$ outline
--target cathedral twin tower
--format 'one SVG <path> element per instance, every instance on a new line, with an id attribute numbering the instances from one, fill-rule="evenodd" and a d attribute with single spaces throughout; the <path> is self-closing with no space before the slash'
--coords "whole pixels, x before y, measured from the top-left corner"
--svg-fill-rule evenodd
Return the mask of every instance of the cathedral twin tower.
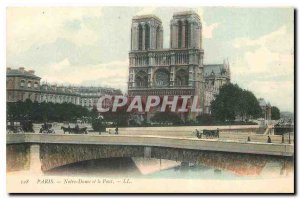
<path id="1" fill-rule="evenodd" d="M 171 21 L 171 26 L 170 45 L 171 49 L 186 48 L 201 48 L 201 43 L 202 37 L 201 33 L 202 31 L 201 22 L 199 17 L 196 13 L 192 12 L 183 12 L 174 14 L 173 18 Z M 148 50 L 163 49 L 163 29 L 161 21 L 159 18 L 153 15 L 145 15 L 143 16 L 138 16 L 134 17 L 132 21 L 131 36 L 131 51 L 140 50 Z"/>
<path id="2" fill-rule="evenodd" d="M 186 12 L 180 12 L 174 14 L 170 24 L 170 49 L 163 49 L 163 28 L 161 20 L 157 17 L 153 15 L 134 16 L 132 20 L 131 33 L 131 50 L 129 54 L 129 71 L 128 92 L 129 96 L 134 96 L 138 95 L 142 96 L 155 95 L 159 96 L 170 95 L 186 95 L 197 96 L 200 100 L 199 107 L 203 106 L 204 91 L 203 88 L 204 81 L 203 76 L 203 56 L 204 52 L 202 49 L 202 27 L 200 18 L 195 12 L 190 11 Z"/>

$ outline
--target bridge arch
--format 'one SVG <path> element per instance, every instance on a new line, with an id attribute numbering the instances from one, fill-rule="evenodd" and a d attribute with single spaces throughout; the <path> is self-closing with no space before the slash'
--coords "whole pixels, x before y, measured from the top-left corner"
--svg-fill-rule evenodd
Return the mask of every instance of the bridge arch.
<path id="1" fill-rule="evenodd" d="M 183 162 L 189 162 L 197 164 L 201 164 L 219 169 L 230 171 L 239 175 L 258 175 L 269 161 L 273 161 L 277 157 L 265 156 L 264 157 L 251 154 L 246 154 L 230 153 L 211 151 L 202 151 L 183 149 L 163 147 L 156 147 L 116 145 L 82 145 L 78 146 L 75 144 L 52 144 L 50 145 L 46 144 L 41 146 L 40 154 L 41 162 L 41 167 L 42 171 L 48 171 L 55 168 L 74 163 L 84 161 L 108 158 L 135 157 L 139 157 L 161 159 Z M 287 161 L 283 157 L 282 161 Z"/>

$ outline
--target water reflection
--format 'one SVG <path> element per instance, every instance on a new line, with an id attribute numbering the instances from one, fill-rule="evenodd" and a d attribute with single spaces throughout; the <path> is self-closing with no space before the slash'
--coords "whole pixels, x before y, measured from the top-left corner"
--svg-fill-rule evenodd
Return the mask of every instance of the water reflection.
<path id="1" fill-rule="evenodd" d="M 109 158 L 107 159 L 99 159 L 79 162 L 59 167 L 46 172 L 45 173 L 46 175 L 65 176 L 77 176 L 110 177 L 123 177 L 146 178 L 172 178 L 195 179 L 245 179 L 258 178 L 283 177 L 293 175 L 293 163 L 292 159 L 288 160 L 274 160 L 258 162 L 253 163 L 249 162 L 243 163 L 239 165 L 230 164 L 229 161 L 218 166 L 214 162 L 211 166 L 201 163 L 197 163 L 181 162 L 158 159 L 134 158 Z"/>

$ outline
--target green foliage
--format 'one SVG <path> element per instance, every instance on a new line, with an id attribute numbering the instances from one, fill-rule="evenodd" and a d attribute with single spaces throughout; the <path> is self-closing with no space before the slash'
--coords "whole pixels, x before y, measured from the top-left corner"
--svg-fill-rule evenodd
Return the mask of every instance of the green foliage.
<path id="1" fill-rule="evenodd" d="M 106 124 L 105 120 L 100 116 L 98 111 L 96 107 L 94 106 L 90 113 L 91 122 L 93 130 L 98 132 L 102 132 L 105 131 L 107 125 Z"/>
<path id="2" fill-rule="evenodd" d="M 279 120 L 280 118 L 280 111 L 276 106 L 272 106 L 271 109 L 271 119 L 274 120 Z"/>
<path id="3" fill-rule="evenodd" d="M 261 114 L 261 109 L 258 101 L 252 92 L 245 90 L 241 89 L 237 84 L 227 84 L 221 88 L 219 93 L 216 97 L 214 101 L 212 101 L 211 106 L 212 116 L 218 120 L 223 122 L 226 121 L 232 121 L 239 117 L 244 121 L 246 121 L 250 118 L 258 118 Z"/>
<path id="4" fill-rule="evenodd" d="M 197 123 L 197 124 L 202 125 L 213 125 L 215 122 L 214 118 L 210 115 L 208 114 L 202 114 L 204 115 L 200 115 L 196 117 Z"/>
<path id="5" fill-rule="evenodd" d="M 174 125 L 178 125 L 183 123 L 183 122 L 179 116 L 175 113 L 174 112 L 170 112 L 166 111 L 168 112 L 156 112 L 152 118 L 151 117 L 151 121 L 161 123 L 172 123 Z"/>
<path id="6" fill-rule="evenodd" d="M 105 121 L 110 122 L 111 122 L 115 125 L 113 126 L 128 126 L 128 122 L 129 114 L 126 110 L 126 106 L 124 109 L 124 107 L 119 109 L 115 112 L 110 111 L 102 113 L 103 117 L 104 117 Z"/>
<path id="7" fill-rule="evenodd" d="M 106 124 L 104 120 L 100 118 L 96 118 L 92 120 L 92 127 L 94 131 L 101 132 L 105 131 L 106 127 Z"/>
<path id="8" fill-rule="evenodd" d="M 88 117 L 91 113 L 87 109 L 79 105 L 75 105 L 71 103 L 65 103 L 59 104 L 47 103 L 43 102 L 41 103 L 35 102 L 31 102 L 29 99 L 24 102 L 20 101 L 16 102 L 7 102 L 7 116 L 9 120 L 21 120 L 28 119 L 36 122 L 53 121 L 51 122 L 75 121 L 84 117 Z"/>

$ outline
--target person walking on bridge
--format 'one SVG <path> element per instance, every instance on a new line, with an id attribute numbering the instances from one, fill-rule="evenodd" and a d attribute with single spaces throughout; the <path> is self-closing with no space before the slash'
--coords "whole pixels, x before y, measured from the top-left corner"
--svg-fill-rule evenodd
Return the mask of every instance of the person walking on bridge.
<path id="1" fill-rule="evenodd" d="M 272 143 L 270 136 L 268 136 L 267 143 Z"/>

